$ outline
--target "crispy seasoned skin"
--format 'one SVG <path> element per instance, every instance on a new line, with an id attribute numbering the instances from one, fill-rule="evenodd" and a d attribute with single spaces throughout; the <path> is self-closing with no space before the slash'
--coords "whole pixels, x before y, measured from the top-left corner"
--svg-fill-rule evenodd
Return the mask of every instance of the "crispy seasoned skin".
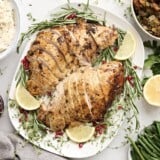
<path id="1" fill-rule="evenodd" d="M 51 101 L 47 104 L 42 104 L 38 112 L 38 119 L 44 123 L 54 131 L 60 130 L 70 126 L 76 125 L 80 123 L 96 121 L 103 120 L 105 114 L 108 108 L 112 102 L 115 96 L 121 91 L 123 87 L 124 80 L 123 65 L 119 62 L 114 61 L 107 63 L 94 68 L 89 66 L 79 68 L 77 71 L 71 74 L 57 85 L 56 89 L 54 93 Z"/>
<path id="2" fill-rule="evenodd" d="M 29 62 L 29 72 L 30 74 L 29 79 L 27 82 L 27 88 L 32 95 L 43 95 L 49 92 L 53 91 L 59 82 L 82 66 L 90 64 L 91 65 L 92 60 L 97 56 L 97 52 L 113 44 L 117 38 L 117 31 L 113 28 L 108 27 L 95 24 L 86 23 L 85 21 L 79 20 L 76 24 L 66 25 L 58 27 L 47 29 L 42 31 L 38 33 L 35 40 L 31 46 L 29 52 L 28 50 L 27 58 Z M 78 102 L 72 102 L 75 103 L 81 103 L 80 101 Z"/>

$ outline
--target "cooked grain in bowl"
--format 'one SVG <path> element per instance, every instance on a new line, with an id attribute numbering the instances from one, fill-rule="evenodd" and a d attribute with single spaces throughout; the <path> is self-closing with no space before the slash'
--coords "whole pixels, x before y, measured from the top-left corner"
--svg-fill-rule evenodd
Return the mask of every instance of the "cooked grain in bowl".
<path id="1" fill-rule="evenodd" d="M 7 49 L 11 42 L 13 38 L 15 31 L 15 26 L 14 13 L 12 5 L 10 1 L 11 0 L 0 0 L 0 53 L 1 53 Z"/>

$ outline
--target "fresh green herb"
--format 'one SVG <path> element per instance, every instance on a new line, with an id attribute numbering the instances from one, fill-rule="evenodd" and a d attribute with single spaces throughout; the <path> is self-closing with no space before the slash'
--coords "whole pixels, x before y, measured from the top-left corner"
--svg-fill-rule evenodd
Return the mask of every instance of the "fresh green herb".
<path id="1" fill-rule="evenodd" d="M 149 69 L 151 70 L 153 75 L 160 74 L 160 44 L 159 46 L 157 41 L 151 41 L 153 42 L 149 41 L 145 41 L 147 42 L 144 42 L 144 46 L 147 48 L 150 48 L 153 52 L 152 54 L 148 55 L 147 59 L 145 60 L 144 69 Z M 143 84 L 145 84 L 145 80 L 150 77 L 147 77 L 145 75 L 144 81 L 143 79 Z"/>
<path id="2" fill-rule="evenodd" d="M 29 13 L 27 14 L 28 20 L 34 21 L 32 22 L 36 21 L 35 17 L 34 19 L 31 13 Z"/>
<path id="3" fill-rule="evenodd" d="M 160 134 L 160 122 L 156 121 L 149 126 L 144 128 L 143 132 L 140 134 L 138 136 L 137 140 L 134 142 L 129 136 L 128 139 L 131 144 L 131 156 L 133 160 L 138 160 L 136 159 L 145 160 L 160 160 L 160 138 L 159 140 Z"/>
<path id="4" fill-rule="evenodd" d="M 0 76 L 3 75 L 4 70 L 8 67 L 3 67 L 5 68 L 0 68 Z"/>
<path id="5" fill-rule="evenodd" d="M 37 119 L 37 111 L 26 111 L 22 109 L 21 109 L 16 100 L 10 99 L 9 102 L 9 107 L 14 108 L 17 110 L 17 113 L 20 124 L 20 128 L 24 129 L 29 141 L 36 141 L 36 142 L 40 140 L 47 134 L 47 130 L 49 130 L 44 124 L 40 123 Z"/>
<path id="6" fill-rule="evenodd" d="M 125 71 L 124 76 L 126 77 L 126 81 L 125 81 L 123 93 L 121 95 L 114 103 L 114 105 L 122 105 L 126 111 L 132 110 L 133 112 L 133 114 L 136 120 L 136 128 L 139 128 L 139 122 L 137 117 L 138 113 L 138 110 L 134 103 L 135 99 L 140 98 L 142 95 L 142 87 L 141 82 L 138 76 L 137 75 L 135 70 L 130 60 L 128 59 L 124 61 L 123 62 L 123 63 Z M 94 61 L 93 65 L 97 65 L 103 62 L 103 61 L 107 61 L 106 62 L 114 60 L 114 55 L 116 54 L 113 48 L 112 47 L 108 47 L 108 48 L 101 52 L 98 58 Z M 115 43 L 114 47 L 118 48 L 121 44 L 126 33 L 124 31 L 120 30 L 118 30 L 118 38 Z M 129 80 L 129 76 L 131 79 L 133 80 Z"/>
<path id="7" fill-rule="evenodd" d="M 26 114 L 21 113 L 20 115 L 20 119 L 22 122 L 21 124 L 23 125 L 21 126 L 26 132 L 29 139 L 29 140 L 33 141 L 37 141 L 42 139 L 46 134 L 47 133 L 46 130 L 46 126 L 45 126 L 37 121 L 37 115 L 36 111 L 31 111 L 33 112 L 25 113 Z"/>
<path id="8" fill-rule="evenodd" d="M 20 83 L 24 86 L 26 86 L 26 82 L 28 79 L 28 72 L 24 69 L 23 65 L 20 65 L 19 71 L 18 71 L 15 79 L 17 83 L 16 82 L 16 86 Z"/>
<path id="9" fill-rule="evenodd" d="M 2 69 L 0 69 L 0 75 L 3 75 Z"/>
<path id="10" fill-rule="evenodd" d="M 31 25 L 26 33 L 22 33 L 18 43 L 17 50 L 18 54 L 19 52 L 19 50 L 23 42 L 27 39 L 32 35 L 38 31 L 52 27 L 61 26 L 68 24 L 71 24 L 76 23 L 76 19 L 74 17 L 70 19 L 69 16 L 74 14 L 76 18 L 82 18 L 92 22 L 96 22 L 99 23 L 104 24 L 104 22 L 103 20 L 99 20 L 96 15 L 89 7 L 89 0 L 87 2 L 87 4 L 83 4 L 80 6 L 82 6 L 81 10 L 79 10 L 70 6 L 70 2 L 68 0 L 68 4 L 66 8 L 62 8 L 62 11 L 58 13 L 52 15 L 55 16 L 49 20 L 47 20 L 37 23 L 35 23 Z"/>
<path id="11" fill-rule="evenodd" d="M 124 17 L 128 18 L 131 17 L 132 17 L 131 7 L 129 5 L 124 11 Z"/>
<path id="12" fill-rule="evenodd" d="M 18 106 L 17 101 L 12 99 L 9 99 L 9 107 L 13 108 L 17 108 Z"/>
<path id="13" fill-rule="evenodd" d="M 124 0 L 114 0 L 117 2 L 121 5 L 124 5 Z"/>

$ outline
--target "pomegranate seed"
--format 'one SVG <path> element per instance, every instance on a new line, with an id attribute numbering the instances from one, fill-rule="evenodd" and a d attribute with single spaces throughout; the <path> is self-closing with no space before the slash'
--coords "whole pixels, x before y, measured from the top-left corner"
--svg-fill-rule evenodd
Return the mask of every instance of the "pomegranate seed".
<path id="1" fill-rule="evenodd" d="M 52 95 L 52 93 L 51 92 L 47 92 L 47 94 L 50 98 Z"/>
<path id="2" fill-rule="evenodd" d="M 120 110 L 124 108 L 122 106 L 118 106 L 118 110 Z"/>
<path id="3" fill-rule="evenodd" d="M 106 128 L 106 126 L 102 124 L 100 124 L 96 126 L 95 129 L 96 133 L 101 134 L 103 133 Z"/>
<path id="4" fill-rule="evenodd" d="M 73 19 L 77 17 L 76 13 L 73 13 L 69 15 L 68 14 L 67 19 Z"/>
<path id="5" fill-rule="evenodd" d="M 24 115 L 26 122 L 28 119 L 28 111 L 24 110 L 21 108 L 20 107 L 19 112 Z"/>
<path id="6" fill-rule="evenodd" d="M 56 131 L 55 134 L 55 138 L 59 138 L 59 137 L 63 136 L 63 132 L 60 130 L 58 131 Z"/>
<path id="7" fill-rule="evenodd" d="M 125 79 L 129 82 L 132 87 L 134 86 L 134 80 L 133 82 L 134 78 L 134 77 L 129 75 L 129 77 L 128 75 Z"/>
<path id="8" fill-rule="evenodd" d="M 19 122 L 22 122 L 22 119 L 20 117 Z"/>
<path id="9" fill-rule="evenodd" d="M 116 53 L 117 52 L 119 48 L 118 47 L 114 47 L 113 49 Z"/>
<path id="10" fill-rule="evenodd" d="M 142 68 L 136 65 L 134 65 L 133 68 L 136 69 L 142 69 Z"/>
<path id="11" fill-rule="evenodd" d="M 104 60 L 103 59 L 102 64 L 106 64 L 106 61 Z"/>
<path id="12" fill-rule="evenodd" d="M 29 62 L 26 56 L 21 60 L 21 64 L 22 63 L 25 70 L 29 70 Z"/>
<path id="13" fill-rule="evenodd" d="M 97 124 L 98 123 L 94 121 L 92 122 L 93 126 L 96 126 Z"/>
<path id="14" fill-rule="evenodd" d="M 77 144 L 79 145 L 79 148 L 82 148 L 84 144 L 82 143 Z"/>

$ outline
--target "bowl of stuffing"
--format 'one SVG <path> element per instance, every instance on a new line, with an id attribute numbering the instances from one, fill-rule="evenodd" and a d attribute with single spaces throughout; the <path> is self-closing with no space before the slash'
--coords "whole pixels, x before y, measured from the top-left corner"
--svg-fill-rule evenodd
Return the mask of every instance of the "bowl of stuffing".
<path id="1" fill-rule="evenodd" d="M 160 0 L 131 0 L 131 6 L 132 14 L 137 24 L 143 31 L 145 33 L 152 38 L 156 40 L 160 40 Z"/>
<path id="2" fill-rule="evenodd" d="M 0 0 L 0 60 L 4 58 L 12 52 L 12 51 L 15 47 L 18 40 L 19 35 L 20 31 L 20 22 L 19 9 L 17 3 L 13 0 Z"/>

